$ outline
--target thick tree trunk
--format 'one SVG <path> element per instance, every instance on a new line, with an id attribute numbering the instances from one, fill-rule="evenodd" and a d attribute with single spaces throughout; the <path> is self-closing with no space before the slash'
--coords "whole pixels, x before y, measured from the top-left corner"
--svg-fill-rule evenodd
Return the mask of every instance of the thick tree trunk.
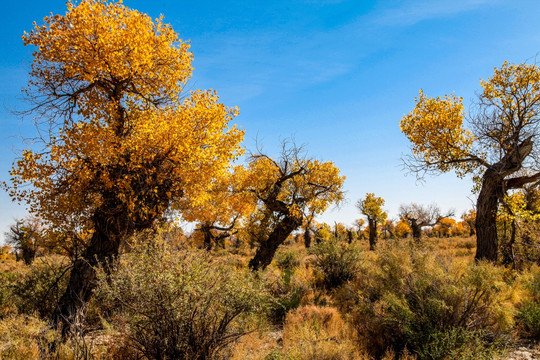
<path id="1" fill-rule="evenodd" d="M 482 186 L 477 201 L 476 231 L 477 237 L 477 248 L 475 260 L 488 260 L 493 262 L 497 261 L 498 242 L 497 227 L 496 222 L 499 198 L 503 196 L 503 179 L 492 170 L 488 169 L 483 177 Z"/>
<path id="2" fill-rule="evenodd" d="M 371 251 L 375 250 L 375 248 L 377 241 L 377 225 L 376 221 L 373 220 L 368 218 L 369 236 L 369 241 L 370 249 Z"/>
<path id="3" fill-rule="evenodd" d="M 213 243 L 213 236 L 210 227 L 206 226 L 202 226 L 201 228 L 201 232 L 203 233 L 204 238 L 204 242 L 203 246 L 205 250 L 209 251 L 212 249 Z"/>
<path id="4" fill-rule="evenodd" d="M 306 228 L 303 235 L 304 240 L 304 244 L 306 248 L 310 248 L 312 239 L 311 232 L 309 228 Z"/>
<path id="5" fill-rule="evenodd" d="M 36 250 L 34 246 L 30 247 L 31 246 L 24 246 L 21 248 L 22 258 L 23 260 L 26 265 L 31 265 L 35 258 Z"/>
<path id="6" fill-rule="evenodd" d="M 416 220 L 412 220 L 411 222 L 411 226 L 412 234 L 413 238 L 418 241 L 421 237 L 421 227 L 417 222 Z"/>
<path id="7" fill-rule="evenodd" d="M 114 261 L 119 252 L 120 242 L 120 236 L 113 236 L 105 230 L 109 230 L 106 221 L 101 221 L 100 224 L 96 224 L 96 228 L 90 240 L 90 243 L 80 259 L 76 260 L 71 271 L 68 285 L 65 292 L 61 298 L 52 316 L 51 322 L 54 328 L 59 329 L 64 339 L 69 333 L 81 331 L 85 318 L 86 318 L 87 306 L 96 285 L 96 273 L 94 267 L 99 264 L 106 264 Z"/>
<path id="8" fill-rule="evenodd" d="M 348 244 L 352 244 L 353 238 L 353 231 L 351 229 L 347 229 L 348 243 Z"/>
<path id="9" fill-rule="evenodd" d="M 257 250 L 255 256 L 250 261 L 248 267 L 254 271 L 261 269 L 265 269 L 271 262 L 279 246 L 284 243 L 288 236 L 302 224 L 301 219 L 290 216 L 286 216 L 281 222 L 277 224 L 273 231 L 269 235 L 267 240 L 261 243 Z"/>

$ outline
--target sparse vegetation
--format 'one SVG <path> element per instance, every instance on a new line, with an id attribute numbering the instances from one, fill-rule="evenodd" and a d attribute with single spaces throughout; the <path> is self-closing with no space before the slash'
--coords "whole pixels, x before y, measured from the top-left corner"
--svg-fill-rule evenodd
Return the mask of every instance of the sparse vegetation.
<path id="1" fill-rule="evenodd" d="M 26 201 L 32 216 L 16 221 L 6 234 L 7 245 L 0 247 L 0 359 L 65 359 L 256 360 L 399 360 L 491 359 L 519 341 L 540 341 L 540 196 L 537 135 L 540 119 L 540 69 L 537 65 L 504 63 L 482 86 L 476 114 L 465 115 L 461 97 L 428 98 L 421 91 L 414 110 L 402 119 L 399 126 L 412 143 L 413 154 L 404 160 L 414 173 L 455 171 L 461 176 L 473 173 L 479 192 L 477 207 L 456 220 L 451 210 L 443 214 L 437 205 L 402 204 L 398 219 L 388 219 L 384 199 L 368 192 L 356 205 L 367 221 L 357 218 L 353 226 L 337 221 L 331 224 L 317 222 L 317 216 L 344 199 L 344 176 L 333 162 L 317 160 L 292 141 L 284 141 L 277 158 L 257 148 L 241 165 L 243 130 L 230 123 L 239 111 L 221 104 L 215 90 L 183 91 L 192 74 L 192 54 L 170 25 L 121 4 L 98 0 L 68 2 L 66 15 L 50 15 L 22 37 L 25 45 L 35 46 L 26 95 L 31 107 L 25 114 L 35 116 L 41 142 L 24 151 L 11 170 L 11 184 L 0 183 L 16 201 Z M 181 229 L 179 218 L 196 224 L 192 232 Z M 462 125 L 468 115 L 471 131 Z"/>

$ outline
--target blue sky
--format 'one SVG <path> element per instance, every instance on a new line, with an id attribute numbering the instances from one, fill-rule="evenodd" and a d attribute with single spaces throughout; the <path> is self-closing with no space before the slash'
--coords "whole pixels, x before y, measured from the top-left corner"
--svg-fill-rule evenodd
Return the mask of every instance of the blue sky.
<path id="1" fill-rule="evenodd" d="M 355 207 L 356 201 L 370 191 L 384 198 L 391 217 L 396 218 L 399 205 L 403 203 L 438 203 L 442 209 L 454 208 L 457 215 L 472 207 L 475 197 L 470 191 L 471 179 L 458 180 L 453 173 L 427 178 L 420 184 L 402 169 L 400 156 L 408 152 L 408 140 L 400 133 L 398 123 L 402 116 L 412 110 L 419 88 L 430 97 L 453 93 L 463 97 L 468 104 L 479 88 L 479 79 L 489 77 L 494 68 L 506 60 L 517 63 L 534 60 L 540 51 L 540 2 L 536 0 L 451 0 L 369 1 L 350 0 L 258 1 L 156 1 L 125 0 L 124 4 L 156 17 L 162 14 L 183 39 L 191 42 L 195 68 L 190 87 L 216 89 L 224 104 L 241 108 L 236 122 L 246 130 L 245 147 L 254 150 L 256 138 L 270 154 L 275 152 L 281 140 L 292 136 L 298 144 L 304 144 L 311 157 L 333 161 L 347 177 L 345 188 L 348 201 L 338 209 L 329 211 L 320 219 L 332 223 L 337 220 L 349 225 L 360 215 Z M 5 16 L 0 24 L 2 55 L 0 59 L 0 181 L 9 181 L 9 169 L 18 152 L 25 147 L 20 137 L 33 135 L 32 122 L 19 120 L 10 110 L 23 107 L 20 90 L 25 85 L 32 49 L 23 47 L 21 35 L 50 13 L 65 13 L 65 1 L 3 1 L 0 9 Z M 5 232 L 13 218 L 25 215 L 24 207 L 13 203 L 5 192 L 0 192 L 0 233 Z"/>

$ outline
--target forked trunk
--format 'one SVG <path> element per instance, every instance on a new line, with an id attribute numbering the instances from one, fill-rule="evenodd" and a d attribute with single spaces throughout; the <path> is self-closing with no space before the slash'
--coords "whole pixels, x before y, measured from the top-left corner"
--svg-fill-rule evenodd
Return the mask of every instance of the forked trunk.
<path id="1" fill-rule="evenodd" d="M 493 262 L 497 261 L 498 242 L 497 227 L 497 218 L 498 202 L 503 193 L 503 179 L 489 168 L 483 176 L 482 186 L 477 201 L 476 229 L 477 241 L 477 247 L 475 260 L 487 260 Z"/>
<path id="2" fill-rule="evenodd" d="M 254 257 L 249 261 L 249 268 L 255 271 L 266 268 L 271 262 L 279 246 L 284 243 L 288 236 L 302 224 L 302 220 L 292 216 L 287 216 L 279 223 L 277 225 L 268 237 L 268 239 L 260 244 Z"/>

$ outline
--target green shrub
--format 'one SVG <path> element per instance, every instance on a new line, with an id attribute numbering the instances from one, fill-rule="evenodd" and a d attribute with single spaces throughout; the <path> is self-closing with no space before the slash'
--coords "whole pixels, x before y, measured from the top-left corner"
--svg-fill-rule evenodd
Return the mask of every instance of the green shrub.
<path id="1" fill-rule="evenodd" d="M 474 353 L 473 358 L 489 358 L 494 350 L 493 341 L 512 326 L 513 306 L 505 300 L 510 288 L 505 282 L 504 269 L 487 263 L 473 264 L 456 262 L 451 258 L 445 258 L 422 246 L 411 243 L 391 242 L 379 247 L 373 260 L 368 261 L 353 285 L 355 298 L 344 310 L 352 312 L 352 322 L 362 343 L 372 355 L 381 356 L 390 349 L 401 352 L 406 348 L 420 359 L 471 358 L 470 353 Z"/>
<path id="2" fill-rule="evenodd" d="M 528 334 L 536 340 L 540 340 L 540 302 L 533 301 L 529 301 L 520 307 L 517 317 L 520 322 L 524 327 Z"/>
<path id="3" fill-rule="evenodd" d="M 328 289 L 334 289 L 351 280 L 354 279 L 359 269 L 360 251 L 358 247 L 346 243 L 332 237 L 330 240 L 322 241 L 310 249 L 310 253 L 314 256 L 312 262 L 315 268 L 317 276 L 321 279 L 323 286 Z"/>
<path id="4" fill-rule="evenodd" d="M 69 265 L 67 259 L 57 256 L 45 258 L 41 258 L 35 262 L 22 272 L 11 286 L 12 297 L 20 313 L 29 314 L 36 314 L 43 318 L 50 318 L 62 294 L 67 286 Z"/>
<path id="5" fill-rule="evenodd" d="M 298 253 L 294 250 L 283 250 L 278 252 L 275 257 L 275 262 L 277 267 L 282 271 L 292 271 L 300 265 L 300 261 L 298 258 Z"/>
<path id="6" fill-rule="evenodd" d="M 158 359 L 211 359 L 226 346 L 253 328 L 255 314 L 263 312 L 267 299 L 262 285 L 248 272 L 235 270 L 210 259 L 206 251 L 186 250 L 175 250 L 163 243 L 144 245 L 139 244 L 134 246 L 131 253 L 126 254 L 112 271 L 108 279 L 102 268 L 98 272 L 99 285 L 98 292 L 104 299 L 118 304 L 116 319 L 112 321 L 112 326 L 119 332 L 123 334 L 129 343 L 147 358 Z"/>
<path id="7" fill-rule="evenodd" d="M 12 287 L 15 282 L 17 277 L 14 272 L 6 272 L 0 271 L 0 319 L 17 312 L 13 299 L 12 291 Z"/>
<path id="8" fill-rule="evenodd" d="M 540 267 L 533 265 L 525 274 L 526 279 L 525 286 L 529 293 L 530 299 L 523 304 L 519 309 L 517 316 L 517 318 L 529 336 L 537 340 L 540 340 Z"/>

